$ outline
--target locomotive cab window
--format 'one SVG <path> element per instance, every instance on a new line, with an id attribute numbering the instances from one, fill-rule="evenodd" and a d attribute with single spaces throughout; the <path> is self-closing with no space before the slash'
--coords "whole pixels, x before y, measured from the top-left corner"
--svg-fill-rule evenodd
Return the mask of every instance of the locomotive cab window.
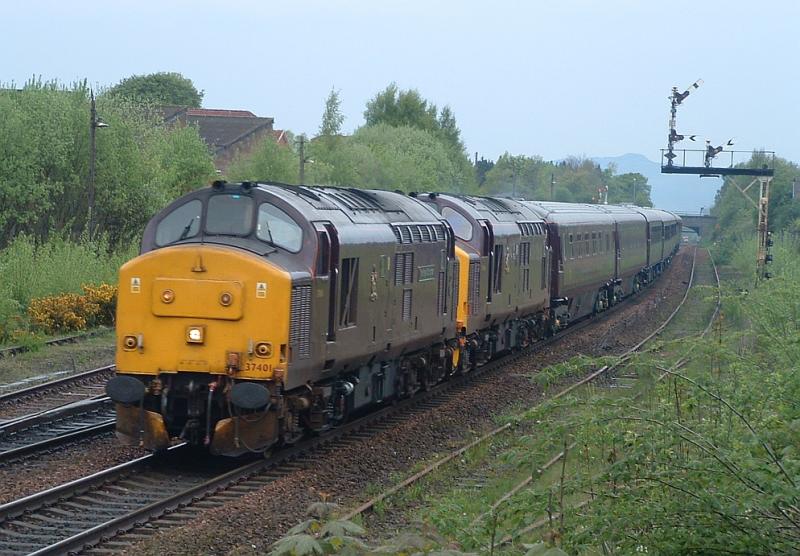
<path id="1" fill-rule="evenodd" d="M 199 232 L 202 207 L 202 202 L 196 199 L 178 207 L 161 220 L 157 227 L 155 241 L 158 246 L 164 246 L 169 244 L 196 236 Z"/>
<path id="2" fill-rule="evenodd" d="M 253 201 L 249 196 L 224 194 L 209 197 L 205 227 L 207 233 L 219 235 L 244 236 L 250 234 L 253 224 Z"/>
<path id="3" fill-rule="evenodd" d="M 472 225 L 467 218 L 455 210 L 449 207 L 444 207 L 441 213 L 450 225 L 457 237 L 465 241 L 469 241 L 472 239 L 473 233 Z"/>
<path id="4" fill-rule="evenodd" d="M 263 203 L 259 206 L 256 236 L 261 240 L 294 253 L 299 252 L 302 246 L 303 235 L 302 228 L 285 212 L 281 209 L 269 203 Z"/>

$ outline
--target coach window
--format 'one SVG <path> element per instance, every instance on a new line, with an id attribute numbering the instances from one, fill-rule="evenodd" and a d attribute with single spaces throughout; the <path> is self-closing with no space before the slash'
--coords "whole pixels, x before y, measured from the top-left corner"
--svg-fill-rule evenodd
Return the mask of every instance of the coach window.
<path id="1" fill-rule="evenodd" d="M 473 230 L 472 225 L 467 218 L 455 210 L 449 207 L 444 207 L 441 213 L 450 225 L 457 237 L 465 241 L 471 241 L 473 234 Z"/>
<path id="2" fill-rule="evenodd" d="M 253 219 L 253 200 L 248 196 L 223 194 L 225 195 L 215 195 L 209 198 L 205 226 L 207 234 L 239 236 L 249 235 L 252 231 Z"/>
<path id="3" fill-rule="evenodd" d="M 569 245 L 570 253 L 569 257 L 570 259 L 574 259 L 575 253 L 574 251 L 573 234 L 569 234 Z"/>
<path id="4" fill-rule="evenodd" d="M 198 198 L 178 207 L 161 220 L 156 229 L 156 234 L 155 241 L 158 246 L 164 246 L 169 244 L 196 236 L 199 232 L 202 207 L 202 203 Z"/>
<path id="5" fill-rule="evenodd" d="M 256 236 L 261 240 L 294 253 L 299 252 L 302 246 L 303 235 L 302 228 L 285 212 L 281 209 L 269 203 L 263 203 L 259 206 L 258 217 L 258 222 L 256 232 Z"/>

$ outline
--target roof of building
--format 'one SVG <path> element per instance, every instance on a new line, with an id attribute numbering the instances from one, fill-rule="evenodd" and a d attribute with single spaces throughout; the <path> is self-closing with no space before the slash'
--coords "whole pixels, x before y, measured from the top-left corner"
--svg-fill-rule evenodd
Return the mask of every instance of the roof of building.
<path id="1" fill-rule="evenodd" d="M 235 143 L 263 130 L 272 133 L 276 140 L 280 140 L 280 135 L 275 136 L 272 127 L 275 119 L 267 117 L 257 117 L 252 112 L 244 110 L 209 109 L 181 106 L 165 105 L 160 107 L 163 119 L 167 123 L 178 121 L 197 125 L 200 136 L 215 152 L 224 150 Z"/>

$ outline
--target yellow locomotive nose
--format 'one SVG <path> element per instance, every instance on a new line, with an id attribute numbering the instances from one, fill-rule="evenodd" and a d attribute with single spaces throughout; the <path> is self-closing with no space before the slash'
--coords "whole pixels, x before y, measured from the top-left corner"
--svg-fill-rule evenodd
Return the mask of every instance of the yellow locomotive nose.
<path id="1" fill-rule="evenodd" d="M 117 367 L 119 373 L 157 375 L 183 372 L 234 375 L 237 378 L 271 379 L 276 371 L 285 370 L 286 360 L 279 355 L 287 352 L 290 322 L 291 280 L 289 274 L 264 259 L 253 254 L 207 245 L 182 245 L 152 251 L 129 262 L 120 270 L 120 287 L 117 320 L 121 349 L 117 351 Z M 142 311 L 143 304 L 151 309 Z"/>

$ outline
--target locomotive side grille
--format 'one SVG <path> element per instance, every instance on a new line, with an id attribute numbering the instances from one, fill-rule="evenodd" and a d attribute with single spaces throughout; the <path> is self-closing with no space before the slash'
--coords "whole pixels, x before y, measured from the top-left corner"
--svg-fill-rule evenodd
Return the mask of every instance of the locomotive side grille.
<path id="1" fill-rule="evenodd" d="M 394 284 L 397 285 L 409 284 L 413 282 L 414 264 L 414 252 L 408 252 L 406 253 L 396 253 L 395 256 Z"/>
<path id="2" fill-rule="evenodd" d="M 520 230 L 521 235 L 525 236 L 544 235 L 544 230 L 543 226 L 539 223 L 529 222 L 518 222 L 517 224 Z"/>
<path id="3" fill-rule="evenodd" d="M 480 295 L 480 262 L 471 262 L 469 268 L 468 301 L 470 315 L 477 315 L 478 312 L 477 301 Z"/>
<path id="4" fill-rule="evenodd" d="M 445 273 L 440 271 L 438 275 L 437 304 L 437 308 L 438 314 L 446 314 L 446 306 L 445 302 L 446 298 L 445 277 Z"/>
<path id="5" fill-rule="evenodd" d="M 310 357 L 311 317 L 311 285 L 297 286 L 292 288 L 291 301 L 291 311 L 289 340 L 293 355 L 299 359 L 304 359 Z"/>
<path id="6" fill-rule="evenodd" d="M 397 243 L 405 244 L 412 243 L 429 243 L 444 242 L 447 240 L 447 236 L 444 225 L 438 224 L 394 224 L 392 227 Z"/>
<path id="7" fill-rule="evenodd" d="M 422 225 L 420 226 L 421 232 L 421 237 L 423 242 L 431 242 L 432 240 L 432 231 L 430 226 L 426 225 Z"/>
<path id="8" fill-rule="evenodd" d="M 412 289 L 404 289 L 402 299 L 402 321 L 411 321 L 412 305 Z"/>
<path id="9" fill-rule="evenodd" d="M 414 253 L 407 253 L 405 259 L 405 265 L 403 277 L 403 284 L 409 284 L 413 282 L 414 266 Z"/>

